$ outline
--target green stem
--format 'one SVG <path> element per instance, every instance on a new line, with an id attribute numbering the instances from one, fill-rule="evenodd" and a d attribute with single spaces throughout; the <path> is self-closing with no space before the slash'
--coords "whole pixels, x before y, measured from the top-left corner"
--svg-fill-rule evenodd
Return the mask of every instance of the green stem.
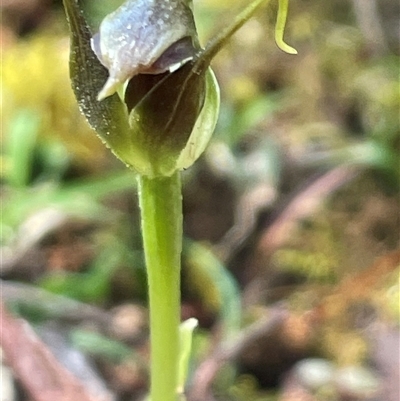
<path id="1" fill-rule="evenodd" d="M 223 47 L 235 32 L 243 26 L 261 7 L 266 5 L 270 0 L 254 0 L 248 5 L 223 29 L 218 33 L 207 43 L 205 49 L 200 53 L 201 57 L 200 61 L 207 61 L 209 64 L 214 57 Z"/>
<path id="2" fill-rule="evenodd" d="M 166 177 L 150 179 L 143 176 L 139 176 L 139 198 L 142 220 L 142 231 L 148 279 L 150 319 L 151 362 L 151 401 L 176 401 L 176 396 L 178 377 L 179 349 L 180 297 L 180 263 L 182 244 L 182 205 L 181 182 L 179 173 L 175 173 L 172 177 Z"/>

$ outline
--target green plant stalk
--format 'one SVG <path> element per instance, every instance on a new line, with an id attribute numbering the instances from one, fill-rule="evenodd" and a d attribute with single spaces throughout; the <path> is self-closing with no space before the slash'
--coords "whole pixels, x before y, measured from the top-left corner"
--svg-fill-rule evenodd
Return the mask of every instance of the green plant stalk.
<path id="1" fill-rule="evenodd" d="M 150 397 L 151 401 L 177 401 L 177 391 L 179 355 L 180 292 L 180 265 L 182 245 L 182 205 L 181 180 L 179 172 L 170 177 L 150 178 L 139 176 L 139 202 L 141 210 L 142 230 L 148 281 L 150 320 L 151 366 L 151 374 Z"/>

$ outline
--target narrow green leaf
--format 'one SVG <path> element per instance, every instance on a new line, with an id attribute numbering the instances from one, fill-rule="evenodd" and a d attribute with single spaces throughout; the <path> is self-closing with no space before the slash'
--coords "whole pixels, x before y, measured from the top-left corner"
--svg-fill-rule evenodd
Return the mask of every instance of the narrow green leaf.
<path id="1" fill-rule="evenodd" d="M 185 385 L 187 379 L 190 359 L 192 348 L 193 333 L 195 329 L 198 325 L 198 320 L 194 318 L 191 318 L 180 324 L 180 350 L 179 361 L 178 384 L 178 394 L 183 394 Z"/>
<path id="2" fill-rule="evenodd" d="M 220 316 L 223 329 L 222 337 L 224 341 L 229 341 L 232 337 L 236 335 L 240 328 L 241 318 L 241 307 L 240 292 L 237 283 L 231 274 L 209 249 L 197 242 L 186 241 L 185 254 L 186 261 L 190 274 L 198 275 L 205 283 L 209 284 L 211 288 L 216 291 L 220 308 Z"/>
<path id="3" fill-rule="evenodd" d="M 20 187 L 24 187 L 28 185 L 31 176 L 33 165 L 32 165 L 37 136 L 40 124 L 40 117 L 33 110 L 27 109 L 22 109 L 15 113 L 15 117 L 12 121 L 10 129 L 10 134 L 5 138 L 4 145 L 4 150 L 8 160 L 9 164 L 5 163 L 6 169 L 6 178 L 9 184 Z"/>
<path id="4" fill-rule="evenodd" d="M 97 333 L 86 330 L 76 329 L 70 332 L 71 341 L 75 347 L 82 351 L 93 355 L 102 357 L 115 362 L 120 363 L 135 354 L 134 353 L 131 348 L 118 341 L 113 340 Z"/>

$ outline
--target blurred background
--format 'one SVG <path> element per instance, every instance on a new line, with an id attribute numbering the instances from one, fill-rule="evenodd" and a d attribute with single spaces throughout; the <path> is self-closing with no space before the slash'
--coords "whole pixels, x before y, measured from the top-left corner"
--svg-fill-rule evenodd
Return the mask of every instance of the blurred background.
<path id="1" fill-rule="evenodd" d="M 333 0 L 326 2 L 291 0 L 285 40 L 299 51 L 295 57 L 278 50 L 272 38 L 278 2 L 272 1 L 234 36 L 212 63 L 221 87 L 222 103 L 218 127 L 206 152 L 192 168 L 184 172 L 184 241 L 182 281 L 182 320 L 193 316 L 199 320 L 189 378 L 188 400 L 276 401 L 398 401 L 399 383 L 400 151 L 399 105 L 400 5 L 397 0 Z M 147 386 L 148 361 L 146 287 L 134 174 L 108 152 L 81 116 L 70 88 L 68 65 L 69 48 L 68 29 L 61 0 L 2 0 L 1 45 L 2 49 L 1 144 L 1 280 L 2 299 L 8 310 L 28 321 L 49 350 L 100 399 L 120 401 L 143 400 Z M 225 0 L 194 0 L 196 21 L 203 44 L 230 21 L 242 4 Z M 8 368 L 14 363 L 4 360 L 1 401 L 32 401 L 27 391 L 29 378 Z M 120 4 L 121 0 L 103 1 L 81 1 L 94 32 L 105 15 Z"/>

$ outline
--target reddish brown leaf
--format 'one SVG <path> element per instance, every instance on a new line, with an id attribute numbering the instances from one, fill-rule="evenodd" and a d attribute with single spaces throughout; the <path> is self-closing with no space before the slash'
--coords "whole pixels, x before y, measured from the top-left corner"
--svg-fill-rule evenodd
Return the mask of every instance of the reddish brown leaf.
<path id="1" fill-rule="evenodd" d="M 17 319 L 12 316 L 5 310 L 4 306 L 0 302 L 0 345 L 4 353 L 7 363 L 11 368 L 15 376 L 20 382 L 33 401 L 110 401 L 105 398 L 98 398 L 91 395 L 87 391 L 77 378 L 64 368 L 36 335 L 27 322 L 21 319 Z"/>

